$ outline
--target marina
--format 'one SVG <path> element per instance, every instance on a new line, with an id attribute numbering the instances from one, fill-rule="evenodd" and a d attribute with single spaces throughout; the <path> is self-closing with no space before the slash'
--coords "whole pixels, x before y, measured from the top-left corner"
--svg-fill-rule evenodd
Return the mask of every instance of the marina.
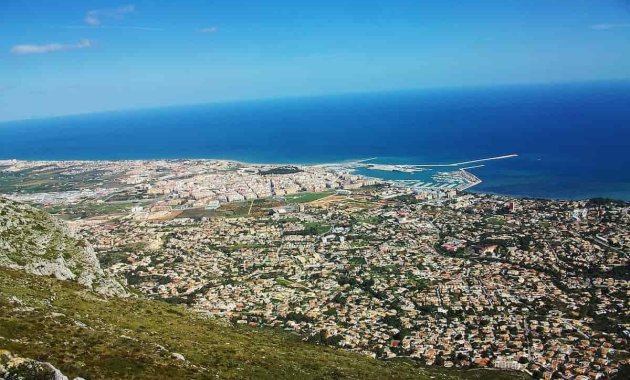
<path id="1" fill-rule="evenodd" d="M 461 166 L 483 162 L 513 158 L 519 156 L 516 154 L 505 155 L 466 161 L 454 163 L 438 164 L 382 164 L 370 162 L 379 158 L 375 157 L 354 161 L 344 164 L 335 164 L 351 171 L 366 175 L 367 173 L 371 176 L 387 180 L 391 183 L 396 185 L 410 188 L 417 192 L 426 191 L 447 191 L 452 190 L 463 191 L 481 183 L 481 179 L 467 170 L 484 167 L 486 164 L 481 164 L 462 167 Z M 457 168 L 454 170 L 434 172 L 432 168 Z M 374 171 L 383 173 L 380 175 L 373 175 Z M 410 177 L 422 177 L 420 178 L 404 178 L 405 176 Z"/>
<path id="2" fill-rule="evenodd" d="M 505 155 L 478 159 L 453 163 L 437 164 L 384 164 L 374 163 L 370 162 L 379 159 L 376 157 L 354 161 L 344 164 L 339 165 L 352 169 L 361 168 L 369 170 L 387 171 L 405 173 L 412 173 L 421 172 L 427 170 L 433 170 L 430 168 L 454 168 L 476 163 L 514 158 L 519 156 L 516 154 L 508 154 L 510 155 Z M 459 169 L 471 169 L 486 166 L 483 164 L 465 167 Z"/>
<path id="3" fill-rule="evenodd" d="M 477 176 L 463 169 L 458 169 L 460 170 L 445 172 L 438 172 L 431 176 L 431 181 L 415 180 L 401 179 L 403 180 L 392 180 L 390 182 L 399 186 L 408 187 L 416 191 L 424 191 L 429 190 L 433 191 L 440 190 L 444 191 L 453 190 L 462 191 L 477 185 L 482 182 Z"/>

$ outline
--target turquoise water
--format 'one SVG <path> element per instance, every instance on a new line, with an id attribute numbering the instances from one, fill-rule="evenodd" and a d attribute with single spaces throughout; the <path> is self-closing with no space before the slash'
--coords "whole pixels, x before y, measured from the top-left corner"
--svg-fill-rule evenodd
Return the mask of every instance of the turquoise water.
<path id="1" fill-rule="evenodd" d="M 601 196 L 630 200 L 630 82 L 439 90 L 285 99 L 176 107 L 13 122 L 0 124 L 0 158 L 39 159 L 137 159 L 160 158 L 221 158 L 255 162 L 294 163 L 321 163 L 375 157 L 382 163 L 448 163 L 516 153 L 518 158 L 486 162 L 484 167 L 470 170 L 484 181 L 474 191 L 549 198 L 583 198 Z M 399 176 L 400 173 L 381 172 L 382 176 Z"/>

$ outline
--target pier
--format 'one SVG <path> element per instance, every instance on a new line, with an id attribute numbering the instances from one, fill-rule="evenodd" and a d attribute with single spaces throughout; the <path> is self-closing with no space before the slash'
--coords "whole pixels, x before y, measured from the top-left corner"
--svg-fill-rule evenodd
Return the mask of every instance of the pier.
<path id="1" fill-rule="evenodd" d="M 388 182 L 413 189 L 417 191 L 427 190 L 432 191 L 441 190 L 445 191 L 452 190 L 463 191 L 477 185 L 482 182 L 479 178 L 466 170 L 484 167 L 486 165 L 481 163 L 491 161 L 500 160 L 518 157 L 518 154 L 504 155 L 446 164 L 388 164 L 368 163 L 378 158 L 374 157 L 335 165 L 337 167 L 353 170 L 357 168 L 380 171 L 391 171 L 412 174 L 418 172 L 432 170 L 432 168 L 452 168 L 455 170 L 442 172 L 437 172 L 432 176 L 431 181 L 427 182 L 412 179 L 404 180 L 393 180 Z"/>
<path id="2" fill-rule="evenodd" d="M 453 168 L 471 164 L 475 164 L 483 162 L 506 159 L 518 157 L 518 154 L 508 154 L 510 155 L 505 155 L 478 159 L 453 163 L 441 164 L 389 164 L 367 163 L 371 161 L 378 159 L 375 157 L 349 162 L 344 164 L 334 164 L 337 166 L 352 168 L 360 167 L 371 170 L 392 171 L 411 173 L 427 170 L 432 170 L 429 168 L 451 167 Z M 479 165 L 469 166 L 463 169 L 471 169 L 485 166 L 483 165 Z M 325 167 L 330 165 L 321 165 Z"/>
<path id="3" fill-rule="evenodd" d="M 485 158 L 474 160 L 460 162 L 447 164 L 423 164 L 407 165 L 420 168 L 431 167 L 454 167 L 471 164 L 482 162 L 518 157 L 518 154 L 508 154 L 510 155 L 505 155 L 493 157 Z"/>

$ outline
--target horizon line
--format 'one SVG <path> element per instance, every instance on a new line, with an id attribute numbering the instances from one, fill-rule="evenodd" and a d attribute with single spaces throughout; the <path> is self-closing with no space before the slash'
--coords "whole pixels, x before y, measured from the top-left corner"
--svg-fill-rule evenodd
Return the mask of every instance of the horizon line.
<path id="1" fill-rule="evenodd" d="M 420 87 L 415 87 L 392 89 L 380 89 L 340 92 L 329 92 L 314 94 L 267 96 L 251 98 L 233 98 L 204 101 L 185 103 L 177 103 L 161 105 L 157 104 L 153 105 L 90 111 L 44 116 L 37 116 L 14 119 L 0 120 L 0 127 L 6 124 L 42 120 L 46 120 L 93 115 L 112 113 L 119 113 L 185 107 L 191 107 L 209 105 L 232 104 L 284 100 L 318 98 L 341 96 L 398 93 L 403 92 L 444 91 L 459 89 L 464 90 L 521 87 L 548 86 L 553 86 L 608 83 L 622 83 L 626 82 L 630 84 L 630 78 L 615 78 L 611 79 L 601 79 L 566 81 L 540 82 L 530 82 L 526 83 L 520 82 L 493 84 L 443 85 Z"/>

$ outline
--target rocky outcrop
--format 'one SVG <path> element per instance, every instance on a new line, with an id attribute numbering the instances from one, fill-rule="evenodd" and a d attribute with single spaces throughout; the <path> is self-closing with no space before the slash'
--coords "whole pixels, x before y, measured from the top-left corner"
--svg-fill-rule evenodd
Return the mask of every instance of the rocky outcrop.
<path id="1" fill-rule="evenodd" d="M 37 275 L 52 276 L 62 280 L 68 280 L 75 281 L 106 296 L 126 296 L 127 292 L 121 284 L 103 271 L 90 244 L 76 236 L 64 222 L 28 205 L 0 198 L 0 266 L 8 267 L 12 269 L 23 270 Z"/>
<path id="2" fill-rule="evenodd" d="M 0 349 L 0 379 L 7 380 L 68 380 L 68 377 L 48 362 L 42 362 L 35 360 L 12 355 L 9 351 Z M 73 380 L 78 380 L 81 378 L 76 378 Z"/>

